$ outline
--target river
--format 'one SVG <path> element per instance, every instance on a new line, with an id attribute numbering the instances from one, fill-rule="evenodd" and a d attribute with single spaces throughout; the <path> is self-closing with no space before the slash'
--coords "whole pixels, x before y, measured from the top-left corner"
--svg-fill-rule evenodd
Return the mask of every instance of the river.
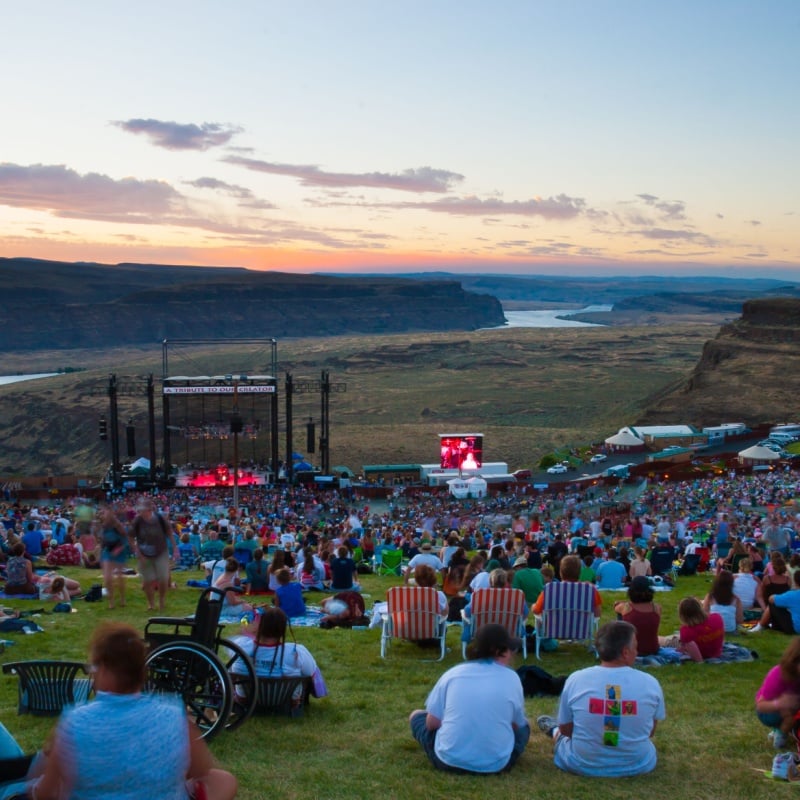
<path id="1" fill-rule="evenodd" d="M 594 312 L 611 312 L 613 305 L 590 305 L 579 309 L 546 309 L 515 311 L 509 310 L 504 312 L 507 321 L 506 325 L 496 327 L 503 328 L 518 327 L 541 328 L 592 327 L 603 326 L 596 323 L 587 323 L 575 320 L 558 318 L 576 314 Z"/>

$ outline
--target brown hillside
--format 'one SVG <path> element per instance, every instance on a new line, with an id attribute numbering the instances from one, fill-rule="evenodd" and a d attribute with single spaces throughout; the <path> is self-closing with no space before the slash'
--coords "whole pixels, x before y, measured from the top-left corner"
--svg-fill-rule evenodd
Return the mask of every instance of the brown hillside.
<path id="1" fill-rule="evenodd" d="M 752 299 L 744 303 L 741 318 L 720 328 L 717 337 L 705 343 L 701 357 L 688 379 L 677 388 L 655 399 L 646 413 L 638 420 L 639 424 L 690 422 L 696 425 L 717 424 L 721 421 L 740 421 L 753 425 L 764 422 L 775 422 L 797 417 L 797 398 L 800 387 L 800 377 L 795 373 L 797 345 L 800 340 L 800 300 L 791 298 Z"/>

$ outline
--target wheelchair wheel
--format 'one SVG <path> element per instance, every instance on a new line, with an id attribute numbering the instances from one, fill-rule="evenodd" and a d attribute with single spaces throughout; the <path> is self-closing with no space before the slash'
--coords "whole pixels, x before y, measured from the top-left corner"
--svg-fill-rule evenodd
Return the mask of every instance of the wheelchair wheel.
<path id="1" fill-rule="evenodd" d="M 176 641 L 156 648 L 146 660 L 147 672 L 146 691 L 177 694 L 181 696 L 185 704 L 188 718 L 197 725 L 202 737 L 209 740 L 227 724 L 233 700 L 233 686 L 224 665 L 213 651 L 202 645 L 189 641 Z"/>
<path id="2" fill-rule="evenodd" d="M 254 710 L 257 699 L 257 681 L 255 668 L 251 659 L 239 645 L 227 639 L 220 639 L 217 644 L 217 655 L 225 667 L 232 684 L 232 702 L 231 711 L 225 726 L 226 730 L 234 730 L 247 720 Z"/>

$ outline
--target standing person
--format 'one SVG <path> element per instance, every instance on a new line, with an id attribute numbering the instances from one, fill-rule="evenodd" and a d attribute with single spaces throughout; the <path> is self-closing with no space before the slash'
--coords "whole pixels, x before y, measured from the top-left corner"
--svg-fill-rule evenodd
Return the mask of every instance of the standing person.
<path id="1" fill-rule="evenodd" d="M 157 589 L 159 600 L 159 611 L 164 612 L 166 603 L 166 598 L 170 577 L 170 559 L 167 540 L 172 540 L 173 546 L 172 550 L 174 559 L 178 559 L 178 547 L 171 524 L 166 518 L 156 511 L 152 500 L 145 498 L 137 506 L 138 514 L 132 522 L 129 534 L 131 542 L 138 559 L 138 569 L 143 582 L 143 587 L 148 603 L 148 610 L 155 610 L 155 595 Z"/>
<path id="2" fill-rule="evenodd" d="M 125 607 L 125 586 L 126 580 L 124 573 L 128 555 L 127 548 L 128 534 L 110 506 L 106 504 L 101 504 L 98 514 L 98 524 L 100 531 L 101 553 L 101 564 L 103 576 L 103 582 L 107 592 L 108 608 L 113 609 L 115 605 L 115 591 L 118 590 L 120 606 Z"/>
<path id="3" fill-rule="evenodd" d="M 622 777 L 649 773 L 655 768 L 657 760 L 656 748 L 652 740 L 657 722 L 665 718 L 665 704 L 662 689 L 654 676 L 633 668 L 637 654 L 636 628 L 627 622 L 617 621 L 603 625 L 596 636 L 596 647 L 601 664 L 571 673 L 566 682 L 561 696 L 557 718 L 542 716 L 537 719 L 539 729 L 554 740 L 554 762 L 557 767 L 568 772 L 593 777 Z"/>
<path id="4" fill-rule="evenodd" d="M 521 648 L 520 641 L 511 637 L 502 625 L 488 624 L 480 628 L 467 649 L 467 661 L 452 668 L 441 676 L 426 700 L 426 710 L 414 710 L 409 718 L 412 734 L 422 747 L 434 767 L 443 771 L 491 774 L 510 769 L 524 750 L 530 735 L 530 728 L 525 714 L 522 684 L 517 674 L 510 668 L 514 653 Z"/>
<path id="5" fill-rule="evenodd" d="M 28 796 L 37 800 L 60 800 L 67 797 L 94 800 L 123 797 L 129 800 L 184 800 L 197 795 L 197 784 L 202 783 L 208 800 L 233 800 L 237 790 L 236 778 L 229 773 L 212 767 L 212 757 L 194 725 L 188 722 L 182 700 L 176 698 L 142 691 L 146 675 L 146 646 L 137 630 L 123 623 L 105 623 L 96 630 L 91 640 L 89 656 L 96 696 L 93 702 L 65 710 L 57 725 L 42 776 L 29 785 Z"/>

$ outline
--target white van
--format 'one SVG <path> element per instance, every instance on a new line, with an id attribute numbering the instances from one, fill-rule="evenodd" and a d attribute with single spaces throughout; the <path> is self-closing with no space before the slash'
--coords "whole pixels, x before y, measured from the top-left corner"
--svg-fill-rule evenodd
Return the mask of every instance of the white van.
<path id="1" fill-rule="evenodd" d="M 769 439 L 778 443 L 784 446 L 797 440 L 796 436 L 792 434 L 784 432 L 775 432 L 770 434 Z"/>

